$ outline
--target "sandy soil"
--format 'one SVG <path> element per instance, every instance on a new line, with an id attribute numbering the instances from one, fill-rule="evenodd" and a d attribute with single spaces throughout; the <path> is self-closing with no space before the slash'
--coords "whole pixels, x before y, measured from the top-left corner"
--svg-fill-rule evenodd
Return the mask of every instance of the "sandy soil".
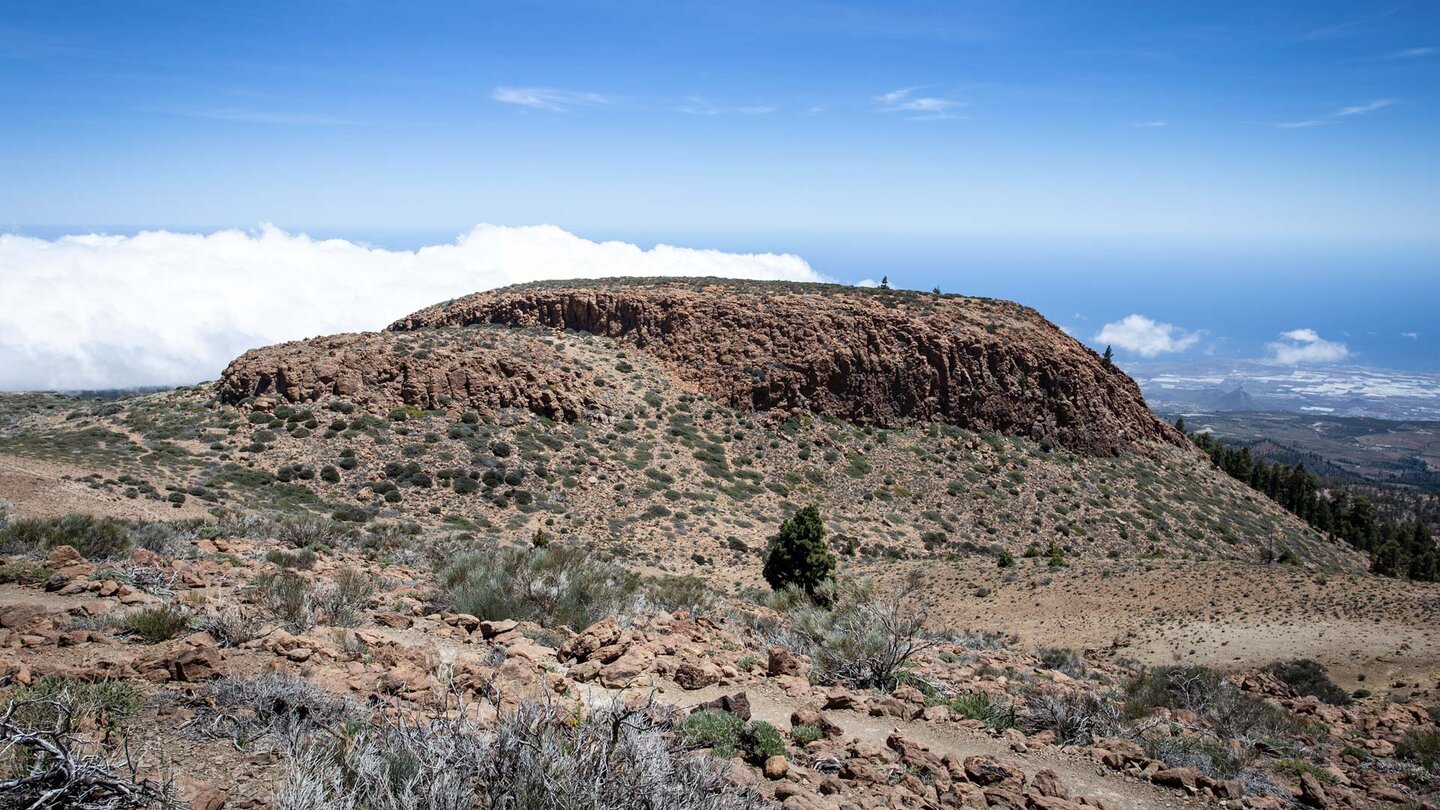
<path id="1" fill-rule="evenodd" d="M 120 495 L 93 489 L 78 480 L 67 480 L 65 476 L 75 479 L 94 473 L 106 475 L 108 471 L 70 465 L 58 462 L 0 453 L 0 497 L 14 505 L 14 513 L 21 517 L 53 517 L 76 512 L 139 520 L 172 520 L 206 515 L 206 508 L 199 502 L 187 503 L 178 509 L 167 503 L 145 499 L 127 499 Z"/>

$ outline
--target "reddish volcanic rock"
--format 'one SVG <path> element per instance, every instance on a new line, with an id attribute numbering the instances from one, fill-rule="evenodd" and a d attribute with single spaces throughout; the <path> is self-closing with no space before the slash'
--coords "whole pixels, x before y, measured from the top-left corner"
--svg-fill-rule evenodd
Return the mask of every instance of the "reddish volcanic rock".
<path id="1" fill-rule="evenodd" d="M 864 424 L 892 426 L 938 420 L 970 429 L 1052 440 L 1079 452 L 1107 455 L 1150 441 L 1184 442 L 1179 433 L 1150 412 L 1133 380 L 1031 309 L 1005 301 L 826 285 L 692 280 L 628 280 L 540 283 L 476 294 L 419 311 L 391 325 L 392 332 L 484 324 L 580 330 L 625 341 L 661 360 L 681 379 L 722 402 L 744 410 L 803 410 Z"/>
<path id="2" fill-rule="evenodd" d="M 303 403 L 341 397 L 370 412 L 410 405 L 422 409 L 472 409 L 487 415 L 504 408 L 521 408 L 551 419 L 573 421 L 590 405 L 584 385 L 573 372 L 564 371 L 554 350 L 540 341 L 527 341 L 522 348 L 495 345 L 482 330 L 455 330 L 443 340 L 425 340 L 423 336 L 399 336 L 389 333 L 351 333 L 280 344 L 248 351 L 226 367 L 217 386 L 221 400 L 229 404 Z"/>

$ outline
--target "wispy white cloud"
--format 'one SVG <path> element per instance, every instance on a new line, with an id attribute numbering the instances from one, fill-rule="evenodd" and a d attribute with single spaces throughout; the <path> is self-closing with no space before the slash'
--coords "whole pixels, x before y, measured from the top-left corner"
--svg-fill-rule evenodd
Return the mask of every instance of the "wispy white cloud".
<path id="1" fill-rule="evenodd" d="M 1336 362 L 1346 359 L 1350 353 L 1345 343 L 1323 339 L 1316 330 L 1309 328 L 1300 328 L 1281 333 L 1282 340 L 1267 344 L 1272 360 L 1287 365 L 1296 365 L 1306 363 L 1325 363 Z"/>
<path id="2" fill-rule="evenodd" d="M 1168 126 L 1169 122 L 1164 120 L 1154 120 L 1135 124 L 1134 125 L 1136 128 L 1163 128 Z"/>
<path id="3" fill-rule="evenodd" d="M 1201 331 L 1189 332 L 1173 324 L 1161 323 L 1139 314 L 1132 314 L 1121 320 L 1105 324 L 1094 337 L 1094 342 L 1106 344 L 1150 358 L 1164 353 L 1181 353 L 1194 346 L 1204 335 Z"/>
<path id="4" fill-rule="evenodd" d="M 1390 17 L 1404 9 L 1405 5 L 1399 5 L 1379 13 L 1344 21 L 1315 29 L 1305 32 L 1301 38 L 1307 40 L 1313 40 L 1326 39 L 1349 34 L 1352 30 Z"/>
<path id="5" fill-rule="evenodd" d="M 1440 53 L 1440 49 L 1433 47 L 1416 47 L 1399 50 L 1388 54 L 1383 58 L 1387 60 L 1402 60 L 1417 59 L 1436 55 Z"/>
<path id="6" fill-rule="evenodd" d="M 712 116 L 725 115 L 763 115 L 775 112 L 778 108 L 774 106 L 764 105 L 730 106 L 718 106 L 699 96 L 690 96 L 685 99 L 682 105 L 677 110 L 683 113 L 694 115 Z"/>
<path id="7" fill-rule="evenodd" d="M 553 226 L 511 227 L 481 225 L 451 242 L 395 252 L 340 240 L 316 240 L 267 226 L 255 232 L 224 231 L 207 234 L 145 232 L 132 236 L 78 235 L 49 240 L 0 234 L 0 370 L 0 389 L 101 388 L 192 383 L 215 378 L 227 362 L 248 348 L 320 334 L 377 329 L 415 309 L 475 291 L 531 280 L 623 276 L 703 276 L 810 281 L 825 280 L 795 255 L 729 253 L 659 245 L 649 249 L 619 241 L 593 242 Z"/>
<path id="8" fill-rule="evenodd" d="M 1344 107 L 1330 114 L 1310 119 L 1280 123 L 1275 126 L 1287 129 L 1312 127 L 1333 124 L 1349 117 L 1364 115 L 1397 103 L 1394 99 L 1379 99 L 1368 103 Z"/>
<path id="9" fill-rule="evenodd" d="M 1413 340 L 1418 340 L 1419 334 L 1415 331 L 1400 332 L 1400 336 Z"/>
<path id="10" fill-rule="evenodd" d="M 613 103 L 613 98 L 597 93 L 534 87 L 502 87 L 494 88 L 492 98 L 497 101 L 529 108 L 554 112 L 563 112 L 576 107 L 594 107 Z"/>
<path id="11" fill-rule="evenodd" d="M 913 95 L 920 87 L 900 88 L 878 96 L 874 100 L 879 102 L 883 111 L 904 114 L 912 120 L 939 120 L 959 117 L 952 111 L 964 106 L 963 102 L 950 98 L 931 96 L 921 96 Z"/>

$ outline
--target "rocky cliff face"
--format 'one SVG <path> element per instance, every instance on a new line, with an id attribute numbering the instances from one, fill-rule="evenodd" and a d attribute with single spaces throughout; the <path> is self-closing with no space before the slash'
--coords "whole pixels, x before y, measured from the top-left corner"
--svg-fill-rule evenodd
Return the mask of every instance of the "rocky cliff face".
<path id="1" fill-rule="evenodd" d="M 477 294 L 419 311 L 391 325 L 390 331 L 409 332 L 436 327 L 488 324 L 580 330 L 625 341 L 665 362 L 678 377 L 728 405 L 747 410 L 803 410 L 865 424 L 894 425 L 936 420 L 974 429 L 1049 440 L 1080 452 L 1107 456 L 1148 441 L 1183 442 L 1178 432 L 1151 414 L 1133 380 L 1030 309 L 1004 301 L 822 285 L 691 280 L 635 280 L 525 285 Z"/>
<path id="2" fill-rule="evenodd" d="M 228 403 L 301 403 L 341 397 L 369 411 L 383 411 L 407 405 L 423 409 L 459 409 L 491 414 L 505 408 L 521 408 L 555 420 L 575 420 L 590 403 L 584 385 L 573 371 L 561 367 L 557 354 L 541 341 L 497 342 L 495 335 L 476 330 L 452 330 L 445 334 L 405 335 L 374 333 L 345 334 L 275 345 L 247 352 L 227 366 L 217 386 L 221 400 Z"/>

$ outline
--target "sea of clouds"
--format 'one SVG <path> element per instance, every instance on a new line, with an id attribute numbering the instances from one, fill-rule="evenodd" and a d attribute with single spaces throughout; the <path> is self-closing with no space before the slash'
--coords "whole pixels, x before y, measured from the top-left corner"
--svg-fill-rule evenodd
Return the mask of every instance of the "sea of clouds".
<path id="1" fill-rule="evenodd" d="M 77 235 L 50 240 L 0 234 L 0 390 L 69 390 L 188 384 L 215 378 L 231 359 L 250 348 L 323 334 L 378 329 L 419 308 L 473 292 L 533 280 L 627 276 L 713 276 L 749 279 L 823 281 L 804 259 L 790 254 L 741 254 L 658 245 L 648 250 L 627 242 L 593 242 L 553 226 L 511 227 L 480 225 L 452 242 L 408 250 L 389 250 L 337 239 L 316 240 L 268 226 L 252 231 L 228 230 L 203 235 L 152 230 L 131 236 Z"/>

